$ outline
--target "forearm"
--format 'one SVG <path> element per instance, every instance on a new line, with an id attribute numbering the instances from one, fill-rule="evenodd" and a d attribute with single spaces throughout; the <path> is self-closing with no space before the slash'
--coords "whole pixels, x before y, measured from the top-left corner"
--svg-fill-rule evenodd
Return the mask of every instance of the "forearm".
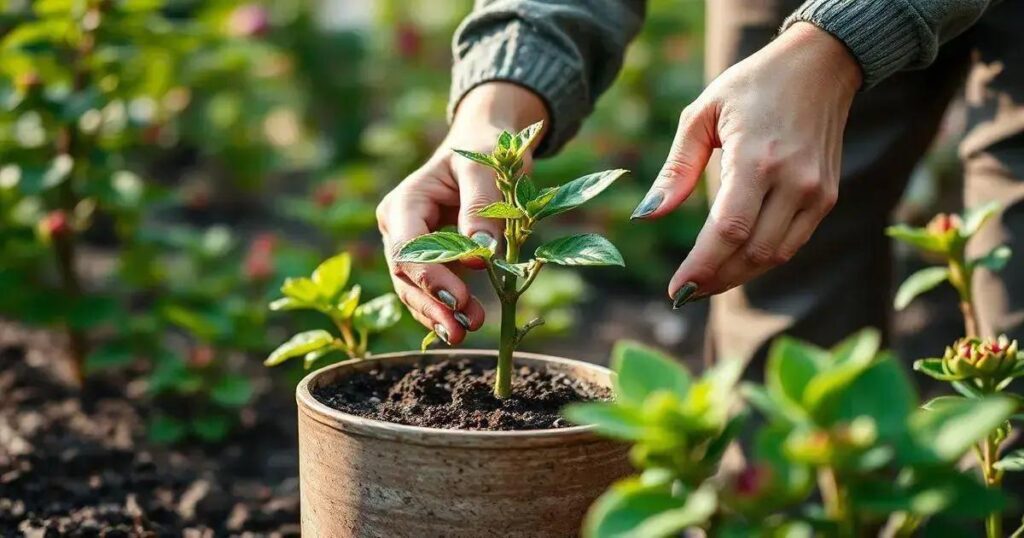
<path id="1" fill-rule="evenodd" d="M 549 131 L 537 149 L 540 155 L 554 153 L 577 131 L 583 119 L 590 113 L 597 98 L 613 81 L 621 66 L 626 47 L 639 30 L 644 12 L 644 0 L 477 0 L 475 9 L 457 30 L 453 45 L 454 64 L 449 112 L 452 116 L 468 92 L 480 84 L 493 81 L 508 81 L 528 89 L 541 98 L 550 116 Z"/>
<path id="2" fill-rule="evenodd" d="M 531 90 L 517 84 L 499 81 L 490 81 L 476 86 L 467 92 L 457 104 L 453 114 L 452 125 L 453 132 L 465 128 L 472 128 L 483 123 L 515 133 L 539 121 L 544 121 L 546 125 L 549 120 L 548 111 L 541 97 Z"/>
<path id="3" fill-rule="evenodd" d="M 925 67 L 933 61 L 940 45 L 958 35 L 975 23 L 985 11 L 1000 0 L 808 0 L 791 15 L 783 25 L 783 31 L 796 22 L 808 22 L 830 33 L 844 43 L 856 58 L 863 71 L 865 87 L 870 87 L 897 71 Z"/>

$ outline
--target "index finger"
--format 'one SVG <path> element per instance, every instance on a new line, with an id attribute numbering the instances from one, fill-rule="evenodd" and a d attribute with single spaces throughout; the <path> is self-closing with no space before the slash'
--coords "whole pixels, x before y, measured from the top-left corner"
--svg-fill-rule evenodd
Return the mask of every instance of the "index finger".
<path id="1" fill-rule="evenodd" d="M 716 292 L 722 284 L 717 278 L 719 270 L 729 257 L 747 242 L 760 212 L 766 192 L 761 182 L 755 179 L 752 166 L 723 171 L 722 186 L 710 208 L 709 215 L 699 234 L 694 247 L 672 277 L 668 288 L 669 296 L 675 300 L 677 294 L 686 283 L 693 283 L 697 288 L 689 292 L 703 295 Z"/>

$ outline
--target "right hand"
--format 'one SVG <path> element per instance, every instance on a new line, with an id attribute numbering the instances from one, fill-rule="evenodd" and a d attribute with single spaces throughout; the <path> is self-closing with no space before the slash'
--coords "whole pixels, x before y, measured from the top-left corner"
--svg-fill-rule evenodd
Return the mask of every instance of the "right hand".
<path id="1" fill-rule="evenodd" d="M 471 294 L 465 283 L 447 265 L 396 263 L 393 256 L 406 241 L 449 225 L 456 225 L 463 235 L 495 241 L 503 241 L 503 221 L 479 217 L 474 214 L 489 204 L 501 199 L 492 170 L 453 153 L 452 148 L 489 153 L 502 130 L 516 132 L 537 121 L 548 119 L 546 109 L 540 98 L 528 90 L 510 83 L 492 82 L 475 87 L 460 102 L 448 135 L 428 161 L 387 194 L 378 206 L 376 214 L 395 291 L 417 321 L 436 332 L 450 345 L 461 343 L 468 331 L 478 330 L 484 322 L 484 310 L 479 300 Z M 531 160 L 528 154 L 524 162 L 528 169 Z"/>

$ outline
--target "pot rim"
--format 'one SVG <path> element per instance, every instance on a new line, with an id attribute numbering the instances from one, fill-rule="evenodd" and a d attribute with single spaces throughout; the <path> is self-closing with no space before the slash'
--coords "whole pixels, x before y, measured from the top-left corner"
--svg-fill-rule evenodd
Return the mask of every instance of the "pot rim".
<path id="1" fill-rule="evenodd" d="M 320 402 L 312 395 L 309 386 L 315 379 L 332 371 L 358 364 L 365 364 L 387 359 L 439 356 L 497 357 L 497 350 L 471 349 L 434 350 L 398 352 L 373 355 L 365 359 L 348 360 L 324 367 L 307 374 L 296 387 L 296 400 L 300 412 L 325 426 L 347 434 L 430 446 L 465 447 L 484 449 L 501 449 L 561 445 L 569 443 L 606 442 L 610 440 L 597 436 L 594 426 L 572 426 L 564 428 L 509 431 L 488 431 L 445 429 L 406 425 L 362 417 L 332 408 Z M 523 359 L 587 369 L 612 379 L 615 373 L 603 366 L 582 361 L 534 353 L 516 351 L 513 359 Z"/>

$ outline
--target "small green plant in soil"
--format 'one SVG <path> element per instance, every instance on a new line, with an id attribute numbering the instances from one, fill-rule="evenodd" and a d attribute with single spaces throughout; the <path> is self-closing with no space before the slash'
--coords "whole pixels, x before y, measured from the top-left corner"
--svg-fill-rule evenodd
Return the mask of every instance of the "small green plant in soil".
<path id="1" fill-rule="evenodd" d="M 950 383 L 957 394 L 940 396 L 927 403 L 925 408 L 936 409 L 965 400 L 976 400 L 996 395 L 1007 395 L 1015 400 L 1018 410 L 1010 419 L 994 427 L 973 448 L 982 477 L 986 485 L 993 490 L 1001 489 L 1005 473 L 1024 471 L 1024 450 L 1005 453 L 1013 422 L 1024 420 L 1024 398 L 1007 390 L 1014 379 L 1024 375 L 1024 353 L 1020 352 L 1017 341 L 1001 336 L 980 334 L 975 301 L 972 291 L 973 277 L 978 268 L 999 272 L 1005 267 L 1012 253 L 1006 245 L 997 246 L 979 258 L 968 259 L 965 253 L 968 242 L 1001 207 L 999 203 L 993 202 L 959 215 L 938 214 L 925 228 L 894 226 L 889 229 L 889 234 L 916 247 L 924 252 L 940 256 L 946 264 L 921 270 L 911 276 L 901 285 L 896 298 L 896 308 L 903 308 L 918 295 L 943 282 L 950 282 L 958 292 L 966 335 L 947 347 L 942 357 L 925 358 L 914 362 L 914 369 L 938 380 Z M 1001 509 L 990 513 L 986 519 L 986 533 L 990 538 L 1003 536 Z M 1024 535 L 1024 526 L 1013 535 Z"/>
<path id="2" fill-rule="evenodd" d="M 352 359 L 361 359 L 367 357 L 370 334 L 382 332 L 397 323 L 401 316 L 401 307 L 396 294 L 388 293 L 361 304 L 361 288 L 358 284 L 346 289 L 351 271 L 351 256 L 347 253 L 341 253 L 322 262 L 309 277 L 287 278 L 280 289 L 285 296 L 272 302 L 269 307 L 273 311 L 305 309 L 316 310 L 326 315 L 337 330 L 337 336 L 323 329 L 316 329 L 298 333 L 274 350 L 265 361 L 265 365 L 274 366 L 294 357 L 303 356 L 305 368 L 310 368 L 316 361 L 332 352 L 342 352 Z"/>
<path id="3" fill-rule="evenodd" d="M 504 257 L 500 257 L 497 244 L 482 244 L 457 232 L 441 231 L 417 237 L 401 246 L 394 260 L 400 263 L 445 263 L 470 259 L 482 259 L 501 306 L 499 352 L 494 390 L 496 398 L 504 399 L 511 396 L 512 354 L 530 330 L 543 323 L 538 317 L 517 328 L 516 320 L 517 304 L 521 296 L 533 283 L 544 266 L 550 263 L 567 266 L 624 265 L 621 254 L 608 240 L 596 234 L 580 234 L 559 238 L 538 247 L 532 259 L 522 260 L 522 248 L 540 221 L 578 207 L 599 194 L 624 174 L 626 170 L 610 170 L 590 174 L 556 187 L 539 188 L 525 172 L 523 164 L 524 156 L 542 130 L 543 123 L 539 122 L 516 134 L 502 132 L 493 151 L 489 154 L 455 149 L 456 153 L 493 170 L 502 199 L 479 210 L 478 215 L 505 221 Z M 437 338 L 436 332 L 430 332 L 423 340 L 424 349 Z"/>
<path id="4" fill-rule="evenodd" d="M 654 351 L 635 344 L 619 344 L 612 361 L 617 374 L 615 401 L 568 406 L 566 416 L 575 423 L 593 425 L 600 433 L 632 443 L 632 461 L 641 473 L 614 484 L 590 509 L 582 534 L 589 538 L 678 536 L 687 529 L 699 529 L 709 536 L 865 536 L 885 526 L 887 536 L 908 536 L 933 517 L 954 528 L 1007 506 L 1003 495 L 956 467 L 963 455 L 1011 418 L 1018 404 L 1002 394 L 928 404 L 922 409 L 908 377 L 891 354 L 879 351 L 880 334 L 866 329 L 828 350 L 785 337 L 776 341 L 769 352 L 765 385 L 737 384 L 742 369 L 735 363 L 723 361 L 696 379 L 682 365 Z M 745 440 L 742 457 L 724 458 L 727 444 L 738 437 Z M 744 421 L 751 407 L 764 417 L 752 432 Z"/>

